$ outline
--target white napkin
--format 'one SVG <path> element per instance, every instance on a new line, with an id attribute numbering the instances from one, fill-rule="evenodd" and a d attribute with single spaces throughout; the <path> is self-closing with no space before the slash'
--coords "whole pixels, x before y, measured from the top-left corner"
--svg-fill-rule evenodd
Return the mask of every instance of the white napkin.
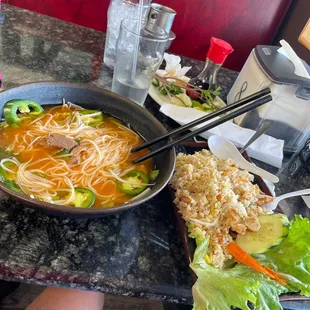
<path id="1" fill-rule="evenodd" d="M 277 50 L 277 52 L 278 52 L 290 59 L 294 65 L 295 68 L 294 73 L 302 77 L 310 79 L 309 73 L 307 71 L 302 61 L 301 60 L 289 44 L 289 43 L 284 40 L 281 40 L 280 43 L 282 47 Z"/>
<path id="2" fill-rule="evenodd" d="M 280 168 L 282 164 L 284 141 L 272 137 L 267 135 L 263 135 L 253 143 L 247 150 L 249 156 L 276 167 Z M 210 136 L 215 134 L 227 138 L 238 147 L 243 147 L 253 135 L 256 132 L 239 126 L 229 121 L 199 135 L 202 137 L 207 138 Z M 177 106 L 171 104 L 168 104 L 161 106 L 160 111 L 167 116 L 171 118 L 181 125 L 186 124 L 207 114 L 199 110 Z M 192 131 L 208 123 L 206 122 L 191 129 Z M 212 122 L 216 119 L 213 119 L 208 122 Z"/>
<path id="3" fill-rule="evenodd" d="M 157 72 L 155 72 L 161 76 L 164 76 L 168 74 L 168 75 L 178 77 L 183 77 L 187 74 L 186 73 L 192 68 L 187 66 L 181 67 L 180 61 L 181 63 L 181 58 L 178 56 L 172 54 L 164 53 L 164 59 L 166 62 L 165 70 L 157 70 Z"/>

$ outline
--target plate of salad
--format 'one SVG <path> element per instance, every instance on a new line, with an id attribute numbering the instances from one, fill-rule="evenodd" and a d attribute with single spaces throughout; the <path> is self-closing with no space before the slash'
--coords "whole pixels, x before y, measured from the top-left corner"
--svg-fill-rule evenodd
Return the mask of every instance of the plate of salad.
<path id="1" fill-rule="evenodd" d="M 274 199 L 261 178 L 256 178 L 246 171 L 239 169 L 232 159 L 224 160 L 218 159 L 206 149 L 197 148 L 198 152 L 188 154 L 178 153 L 175 172 L 170 182 L 177 211 L 177 216 L 187 257 L 194 275 L 194 283 L 193 288 L 194 310 L 241 309 L 269 310 L 282 309 L 280 299 L 289 294 L 301 298 L 307 299 L 310 295 L 310 220 L 297 215 L 290 222 L 285 214 L 275 213 L 267 209 L 266 204 Z"/>
<path id="2" fill-rule="evenodd" d="M 154 75 L 151 86 L 149 90 L 149 94 L 155 102 L 156 102 L 160 105 L 169 104 L 173 104 L 179 106 L 197 109 L 207 113 L 211 113 L 226 105 L 219 96 L 220 94 L 221 88 L 219 87 L 213 90 L 203 90 L 196 86 L 189 84 L 189 78 L 185 76 L 176 76 L 169 73 L 161 74 L 163 70 L 158 70 L 158 72 Z"/>

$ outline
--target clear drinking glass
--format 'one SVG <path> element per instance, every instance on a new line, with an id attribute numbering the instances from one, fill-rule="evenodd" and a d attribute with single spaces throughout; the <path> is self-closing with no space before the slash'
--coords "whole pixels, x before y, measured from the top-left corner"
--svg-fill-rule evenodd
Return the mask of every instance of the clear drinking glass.
<path id="1" fill-rule="evenodd" d="M 168 39 L 167 33 L 162 29 L 154 25 L 147 29 L 144 28 L 145 23 L 142 23 L 141 28 L 137 19 L 124 19 L 121 24 L 120 34 L 117 42 L 116 51 L 116 62 L 114 70 L 112 85 L 112 91 L 130 99 L 143 106 L 149 88 L 151 84 L 153 75 L 161 64 Z"/>
<path id="2" fill-rule="evenodd" d="M 106 37 L 105 41 L 104 58 L 104 63 L 112 69 L 114 68 L 116 57 L 115 58 L 116 48 L 116 44 L 119 34 L 121 21 L 126 18 L 137 18 L 139 11 L 139 0 L 111 0 L 111 2 L 108 11 L 108 21 Z M 143 0 L 143 4 L 142 19 L 146 19 L 148 11 L 150 7 L 151 0 Z"/>

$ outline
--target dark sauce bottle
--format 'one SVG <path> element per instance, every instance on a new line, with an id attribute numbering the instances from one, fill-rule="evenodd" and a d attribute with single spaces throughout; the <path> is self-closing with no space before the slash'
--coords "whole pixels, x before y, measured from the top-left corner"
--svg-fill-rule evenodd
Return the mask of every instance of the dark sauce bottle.
<path id="1" fill-rule="evenodd" d="M 209 49 L 207 55 L 205 66 L 202 72 L 197 76 L 189 80 L 189 84 L 187 89 L 187 93 L 191 98 L 199 101 L 197 94 L 190 85 L 193 85 L 203 90 L 216 90 L 218 86 L 217 83 L 217 73 L 220 68 L 229 54 L 233 52 L 233 48 L 230 44 L 223 40 L 212 37 L 211 40 Z"/>

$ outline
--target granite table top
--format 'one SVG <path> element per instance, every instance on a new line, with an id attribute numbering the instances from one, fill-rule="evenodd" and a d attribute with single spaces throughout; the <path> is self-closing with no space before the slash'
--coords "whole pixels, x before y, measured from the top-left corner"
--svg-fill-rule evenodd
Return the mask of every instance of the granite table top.
<path id="1" fill-rule="evenodd" d="M 188 267 L 182 245 L 177 231 L 172 203 L 166 188 L 157 197 L 131 211 L 99 219 L 73 219 L 52 217 L 33 210 L 10 199 L 0 192 L 0 279 L 99 291 L 114 294 L 155 299 L 177 303 L 192 304 L 191 288 L 192 284 Z M 5 21 L 0 27 L 0 70 L 3 74 L 3 88 L 9 88 L 25 83 L 39 81 L 63 81 L 89 83 L 105 88 L 111 88 L 112 72 L 103 65 L 104 33 L 10 6 L 4 4 Z M 222 95 L 224 100 L 237 76 L 236 72 L 224 68 L 219 71 L 218 79 L 223 88 Z M 169 128 L 175 125 L 161 114 L 152 99 L 148 96 L 145 107 Z M 203 69 L 204 62 L 182 57 L 182 65 L 193 66 L 189 74 L 193 76 Z M 279 171 L 281 181 L 278 192 L 285 191 L 290 183 L 284 173 Z M 301 210 L 305 209 L 300 200 L 298 205 Z"/>

